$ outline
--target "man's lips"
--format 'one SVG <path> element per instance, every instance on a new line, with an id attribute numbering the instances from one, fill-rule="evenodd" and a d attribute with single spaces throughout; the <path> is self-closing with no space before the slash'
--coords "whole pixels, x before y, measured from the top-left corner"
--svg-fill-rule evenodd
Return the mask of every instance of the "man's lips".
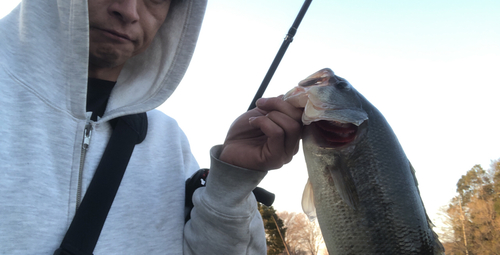
<path id="1" fill-rule="evenodd" d="M 111 37 L 114 37 L 119 38 L 123 40 L 132 41 L 131 37 L 124 33 L 121 33 L 117 31 L 108 29 L 105 29 L 93 27 L 94 29 L 102 31 L 105 34 Z"/>

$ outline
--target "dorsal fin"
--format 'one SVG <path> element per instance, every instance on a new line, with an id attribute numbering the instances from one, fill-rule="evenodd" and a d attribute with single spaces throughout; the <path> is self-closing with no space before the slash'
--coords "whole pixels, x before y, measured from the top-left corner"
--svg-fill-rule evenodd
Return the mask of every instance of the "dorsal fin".
<path id="1" fill-rule="evenodd" d="M 418 186 L 418 182 L 416 176 L 416 172 L 414 168 L 411 163 L 412 162 L 408 162 L 409 164 L 410 170 L 414 180 L 415 185 L 421 201 L 424 210 L 428 225 L 432 232 L 432 235 L 434 239 L 433 250 L 434 248 L 434 255 L 441 255 L 445 254 L 445 249 L 441 242 L 439 240 L 438 236 L 433 229 L 434 225 L 428 215 L 425 209 L 425 207 L 421 198 L 420 193 Z"/>

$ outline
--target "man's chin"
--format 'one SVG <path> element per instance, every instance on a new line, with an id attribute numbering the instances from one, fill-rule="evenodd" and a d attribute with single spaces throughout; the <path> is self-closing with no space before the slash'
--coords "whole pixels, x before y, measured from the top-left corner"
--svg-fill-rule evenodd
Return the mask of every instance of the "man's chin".
<path id="1" fill-rule="evenodd" d="M 122 55 L 111 52 L 100 52 L 100 54 L 89 54 L 89 70 L 88 70 L 90 78 L 96 78 L 105 80 L 116 81 L 117 78 L 123 66 L 128 58 L 124 58 Z"/>
<path id="2" fill-rule="evenodd" d="M 89 58 L 89 64 L 97 67 L 108 68 L 112 68 L 114 67 L 123 65 L 129 57 L 123 56 L 124 55 L 117 51 L 116 50 L 112 51 L 108 51 L 102 50 L 94 54 L 90 51 Z"/>

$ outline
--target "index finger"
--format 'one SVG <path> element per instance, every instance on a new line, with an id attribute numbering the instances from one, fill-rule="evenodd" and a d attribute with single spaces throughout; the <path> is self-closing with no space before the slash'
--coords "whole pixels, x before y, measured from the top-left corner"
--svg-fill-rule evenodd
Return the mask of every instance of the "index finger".
<path id="1" fill-rule="evenodd" d="M 303 112 L 303 108 L 297 108 L 289 103 L 283 100 L 282 99 L 283 95 L 278 97 L 266 98 L 262 98 L 258 100 L 257 100 L 256 104 L 258 108 L 267 112 L 276 111 L 283 113 L 289 116 L 295 120 L 301 123 L 301 120 Z"/>

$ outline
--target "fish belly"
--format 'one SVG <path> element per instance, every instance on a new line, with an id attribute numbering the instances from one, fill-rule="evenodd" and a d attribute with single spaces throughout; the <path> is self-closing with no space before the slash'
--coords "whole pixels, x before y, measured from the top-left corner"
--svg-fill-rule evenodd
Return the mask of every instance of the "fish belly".
<path id="1" fill-rule="evenodd" d="M 432 254 L 433 239 L 418 192 L 409 173 L 404 173 L 405 169 L 404 159 L 390 166 L 390 170 L 380 168 L 384 166 L 375 160 L 377 158 L 360 152 L 352 151 L 345 155 L 338 153 L 326 153 L 312 144 L 308 144 L 307 137 L 304 137 L 304 152 L 310 181 L 313 189 L 316 212 L 322 233 L 330 255 L 337 254 Z M 359 200 L 356 209 L 344 202 L 338 192 L 330 173 L 334 157 L 342 157 L 343 163 L 353 169 L 351 173 Z"/>

